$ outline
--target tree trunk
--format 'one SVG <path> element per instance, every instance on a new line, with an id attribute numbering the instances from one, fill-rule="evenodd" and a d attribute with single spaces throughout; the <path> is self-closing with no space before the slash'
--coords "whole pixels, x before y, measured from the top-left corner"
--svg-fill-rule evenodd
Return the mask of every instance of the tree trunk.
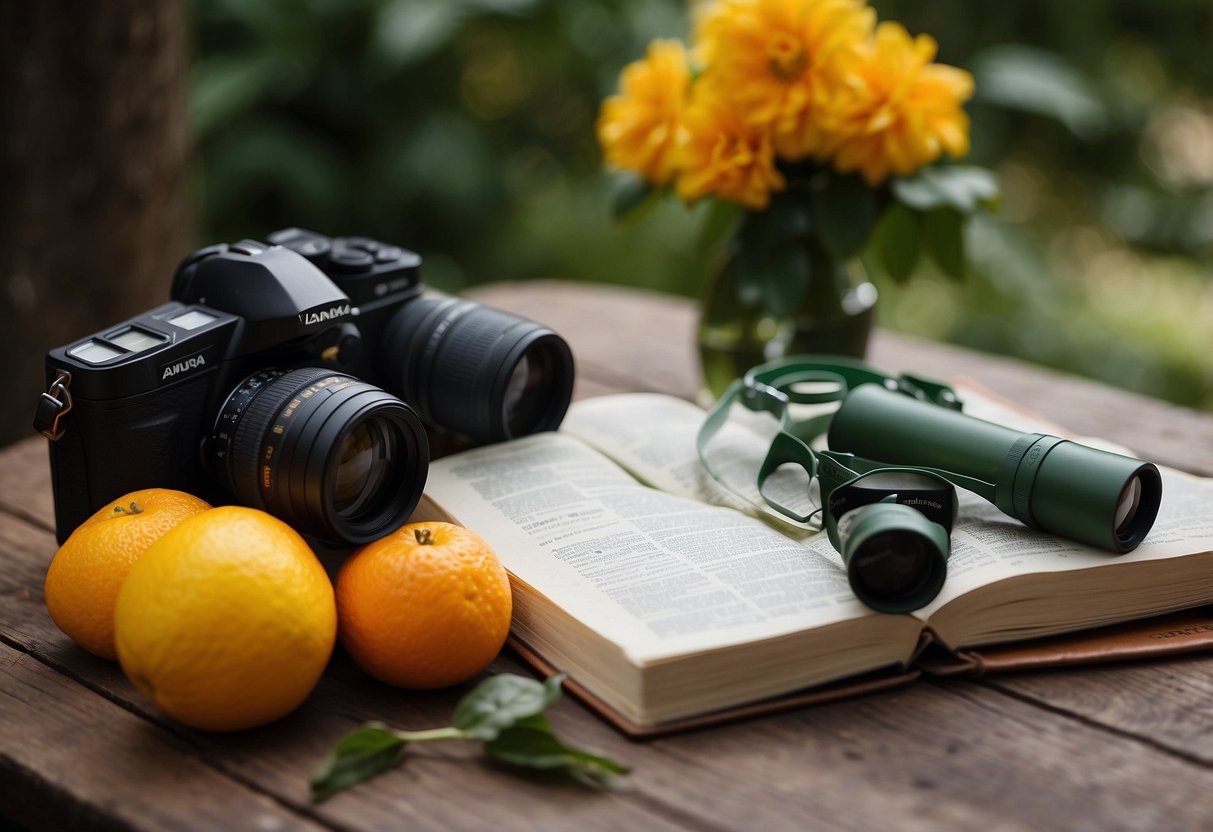
<path id="1" fill-rule="evenodd" d="M 0 408 L 0 445 L 30 435 L 35 403 L 44 386 L 44 355 L 49 350 L 167 300 L 172 271 L 188 245 L 185 9 L 177 0 L 111 0 L 105 3 L 0 1 L 0 265 L 0 345 L 6 366 L 5 405 Z"/>

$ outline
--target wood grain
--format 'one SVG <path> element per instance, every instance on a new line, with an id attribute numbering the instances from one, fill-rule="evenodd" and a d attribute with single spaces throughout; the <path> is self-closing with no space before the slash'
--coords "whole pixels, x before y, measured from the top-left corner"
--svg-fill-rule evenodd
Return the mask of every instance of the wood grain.
<path id="1" fill-rule="evenodd" d="M 0 793 L 4 793 L 3 814 L 31 827 L 65 829 L 101 825 L 108 828 L 187 829 L 210 830 L 230 827 L 233 817 L 244 827 L 274 830 L 309 830 L 321 827 L 254 790 L 241 786 L 194 758 L 183 744 L 154 726 L 95 695 L 30 656 L 0 644 Z"/>
<path id="2" fill-rule="evenodd" d="M 1208 765 L 1213 765 L 1213 663 L 1208 656 L 1194 656 L 1109 667 L 1092 667 L 1007 676 L 988 680 L 989 687 L 1029 700 L 1048 703 L 1051 708 L 1090 722 L 1113 728 L 1146 742 Z"/>
<path id="3" fill-rule="evenodd" d="M 707 808 L 714 816 L 758 828 L 783 824 L 793 816 L 814 827 L 855 830 L 891 827 L 901 829 L 980 828 L 1092 830 L 1123 829 L 1207 829 L 1213 820 L 1213 805 L 1207 799 L 1213 772 L 1185 761 L 970 684 L 939 686 L 927 683 L 890 695 L 827 706 L 658 743 L 673 757 L 697 764 L 694 779 L 678 777 L 676 767 L 664 766 L 638 782 L 667 801 Z"/>
<path id="4" fill-rule="evenodd" d="M 0 449 L 0 508 L 49 530 L 54 530 L 54 507 L 51 485 L 51 475 L 45 439 L 37 436 L 33 436 Z"/>

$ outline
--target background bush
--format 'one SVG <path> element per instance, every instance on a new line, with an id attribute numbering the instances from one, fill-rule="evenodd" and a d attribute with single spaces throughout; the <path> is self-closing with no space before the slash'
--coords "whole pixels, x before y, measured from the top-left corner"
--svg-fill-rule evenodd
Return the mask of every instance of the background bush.
<path id="1" fill-rule="evenodd" d="M 192 7 L 194 56 L 190 98 L 197 139 L 198 242 L 254 237 L 286 224 L 338 233 L 366 233 L 408 245 L 424 254 L 426 279 L 449 290 L 493 280 L 552 278 L 626 283 L 695 296 L 715 253 L 704 241 L 705 212 L 666 200 L 641 221 L 624 226 L 611 219 L 613 180 L 603 169 L 592 129 L 599 101 L 615 89 L 619 68 L 641 55 L 650 37 L 686 36 L 686 6 L 679 0 L 317 0 L 244 3 L 239 0 L 196 0 Z M 1209 59 L 1213 12 L 1207 0 L 1036 0 L 994 4 L 941 0 L 931 3 L 873 2 L 879 13 L 938 39 L 941 59 L 975 72 L 972 161 L 996 169 L 1005 192 L 1002 212 L 973 224 L 967 240 L 972 270 L 962 285 L 924 269 L 904 288 L 879 276 L 882 325 L 1048 364 L 1198 407 L 1213 407 L 1213 64 Z"/>

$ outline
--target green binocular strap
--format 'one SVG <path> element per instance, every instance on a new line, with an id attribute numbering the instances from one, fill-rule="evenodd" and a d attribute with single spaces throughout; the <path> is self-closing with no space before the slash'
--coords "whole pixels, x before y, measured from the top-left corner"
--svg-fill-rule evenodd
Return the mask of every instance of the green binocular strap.
<path id="1" fill-rule="evenodd" d="M 734 402 L 751 411 L 771 413 L 780 424 L 757 474 L 757 488 L 765 504 L 783 516 L 800 523 L 809 523 L 821 508 L 803 515 L 777 501 L 765 491 L 767 479 L 779 468 L 790 463 L 803 469 L 811 482 L 817 476 L 824 496 L 833 488 L 861 474 L 889 466 L 848 454 L 812 451 L 810 443 L 826 433 L 833 415 L 832 411 L 797 420 L 791 414 L 791 406 L 840 402 L 852 389 L 865 384 L 874 384 L 956 411 L 963 405 L 949 385 L 908 374 L 889 376 L 860 361 L 842 356 L 809 355 L 781 359 L 754 367 L 743 376 L 734 380 L 708 413 L 697 435 L 697 452 L 706 472 L 726 489 L 747 502 L 752 501 L 727 483 L 713 467 L 705 451 L 714 436 L 724 425 Z M 995 484 L 937 469 L 917 467 L 912 469 L 931 474 L 992 500 Z"/>

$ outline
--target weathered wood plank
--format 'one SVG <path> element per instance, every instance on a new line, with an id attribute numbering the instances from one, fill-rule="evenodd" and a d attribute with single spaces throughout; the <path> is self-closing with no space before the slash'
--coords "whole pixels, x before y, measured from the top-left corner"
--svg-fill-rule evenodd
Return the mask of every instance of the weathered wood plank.
<path id="1" fill-rule="evenodd" d="M 0 644 L 0 793 L 5 794 L 2 815 L 35 828 L 69 829 L 97 825 L 107 828 L 189 829 L 208 830 L 233 827 L 235 817 L 244 828 L 303 830 L 323 828 L 304 816 L 220 774 L 191 755 L 185 745 L 167 733 L 90 692 L 27 655 Z"/>
<path id="2" fill-rule="evenodd" d="M 678 751 L 695 755 L 720 776 L 717 784 L 702 775 L 697 781 L 705 803 L 714 799 L 758 807 L 782 806 L 783 812 L 795 811 L 795 800 L 785 796 L 800 791 L 804 813 L 849 829 L 895 828 L 1013 828 L 1087 830 L 1137 829 L 1202 830 L 1213 824 L 1213 804 L 1207 799 L 1213 772 L 1096 729 L 1053 717 L 1032 705 L 1003 698 L 968 684 L 940 686 L 925 683 L 892 696 L 833 706 L 826 712 L 805 711 L 749 731 L 733 729 L 713 738 L 697 737 L 687 741 Z M 740 758 L 750 784 L 759 784 L 760 793 L 730 785 L 731 757 Z M 812 783 L 801 777 L 806 759 L 814 761 Z M 765 811 L 754 807 L 751 817 Z"/>
<path id="3" fill-rule="evenodd" d="M 1122 829 L 1207 830 L 1213 822 L 1213 771 L 1137 741 L 1047 711 L 974 684 L 952 680 L 944 685 L 925 683 L 893 693 L 823 706 L 650 743 L 666 758 L 652 765 L 647 757 L 637 758 L 636 789 L 654 800 L 702 813 L 723 828 L 904 829 L 1059 829 L 1100 831 Z M 605 728 L 590 740 L 623 755 L 622 741 Z"/>
<path id="4" fill-rule="evenodd" d="M 45 439 L 37 436 L 0 448 L 0 508 L 28 520 L 41 527 L 54 531 L 54 507 L 50 469 Z"/>
<path id="5" fill-rule="evenodd" d="M 990 687 L 1036 701 L 1047 702 L 1051 707 L 1094 723 L 1105 725 L 1213 766 L 1213 657 L 1193 656 L 1142 663 L 1060 670 L 989 678 L 987 683 Z"/>

